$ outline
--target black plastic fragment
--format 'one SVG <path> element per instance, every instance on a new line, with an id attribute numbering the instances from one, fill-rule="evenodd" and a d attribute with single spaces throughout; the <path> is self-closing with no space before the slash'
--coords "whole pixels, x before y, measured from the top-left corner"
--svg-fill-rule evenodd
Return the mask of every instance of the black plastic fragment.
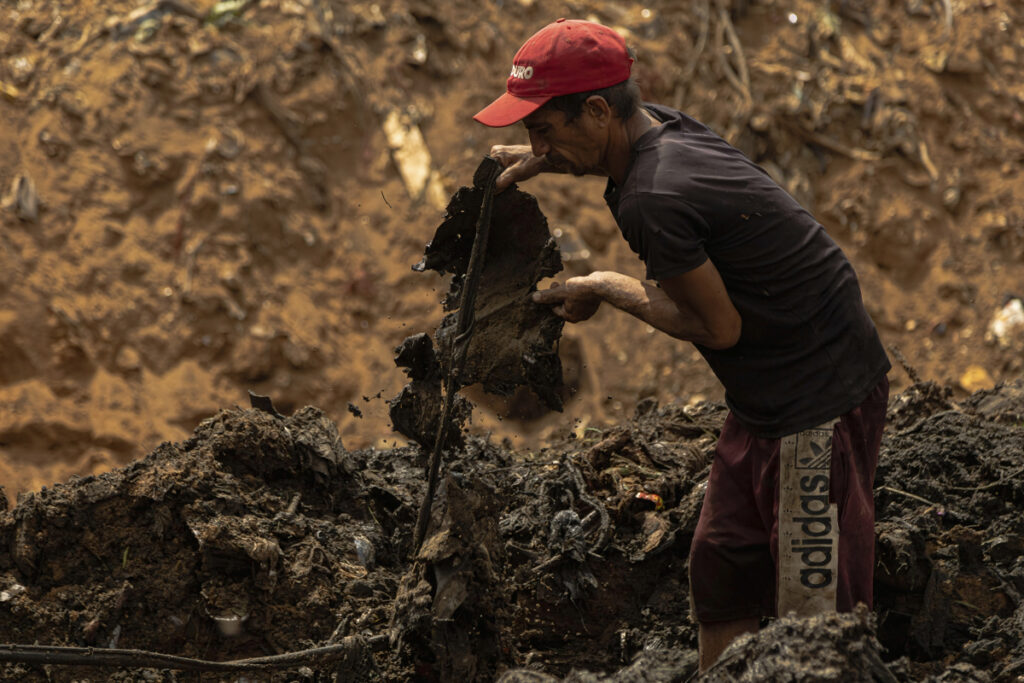
<path id="1" fill-rule="evenodd" d="M 252 408 L 261 410 L 270 414 L 278 418 L 284 418 L 284 416 L 276 410 L 270 397 L 266 396 L 258 395 L 249 390 L 250 403 Z"/>

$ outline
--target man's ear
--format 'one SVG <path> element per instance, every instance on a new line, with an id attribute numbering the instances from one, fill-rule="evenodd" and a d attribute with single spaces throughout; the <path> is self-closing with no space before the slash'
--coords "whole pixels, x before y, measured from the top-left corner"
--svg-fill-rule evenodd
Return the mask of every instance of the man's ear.
<path id="1" fill-rule="evenodd" d="M 588 113 L 597 121 L 603 125 L 608 125 L 613 115 L 612 109 L 608 103 L 603 97 L 596 95 L 592 95 L 585 101 L 584 105 Z"/>

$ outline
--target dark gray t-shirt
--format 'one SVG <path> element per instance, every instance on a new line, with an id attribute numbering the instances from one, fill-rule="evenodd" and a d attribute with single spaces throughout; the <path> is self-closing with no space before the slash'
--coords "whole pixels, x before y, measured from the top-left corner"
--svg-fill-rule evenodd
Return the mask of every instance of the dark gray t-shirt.
<path id="1" fill-rule="evenodd" d="M 696 345 L 726 389 L 726 401 L 736 417 L 757 436 L 778 437 L 821 424 L 856 407 L 891 367 L 873 323 L 864 308 L 857 278 L 849 261 L 820 224 L 760 168 L 701 123 L 673 109 L 645 103 L 645 108 L 663 124 L 644 133 L 634 145 L 630 165 L 621 188 L 610 181 L 604 196 L 627 242 L 646 264 L 648 279 L 662 280 L 688 272 L 711 259 L 743 321 L 740 341 L 730 349 L 716 350 Z"/>

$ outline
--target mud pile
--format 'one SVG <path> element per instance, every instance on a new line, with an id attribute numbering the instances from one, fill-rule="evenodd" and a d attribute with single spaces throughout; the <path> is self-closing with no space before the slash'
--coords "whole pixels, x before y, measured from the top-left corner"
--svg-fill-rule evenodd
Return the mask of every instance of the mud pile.
<path id="1" fill-rule="evenodd" d="M 322 407 L 351 446 L 395 446 L 385 403 L 406 381 L 392 366 L 392 351 L 408 334 L 437 327 L 440 277 L 411 273 L 452 189 L 465 184 L 492 143 L 525 141 L 521 127 L 489 131 L 468 118 L 501 90 L 511 56 L 526 37 L 558 16 L 593 18 L 618 28 L 638 51 L 636 73 L 648 99 L 682 106 L 741 147 L 814 211 L 853 259 L 885 342 L 898 345 L 924 377 L 954 387 L 958 395 L 1021 375 L 1022 333 L 1011 324 L 1024 275 L 1024 220 L 1021 176 L 1022 7 L 1012 0 L 973 3 L 903 2 L 652 2 L 643 7 L 592 0 L 574 3 L 279 0 L 71 1 L 23 0 L 0 9 L 0 317 L 0 476 L 10 495 L 75 475 L 93 474 L 142 456 L 162 441 L 183 441 L 203 418 L 246 399 L 246 390 L 273 396 L 286 414 L 307 403 Z M 540 414 L 490 402 L 473 426 L 536 448 L 554 436 L 617 424 L 631 415 L 639 398 L 719 400 L 721 391 L 696 352 L 609 311 L 567 332 L 560 351 L 571 392 L 564 414 Z M 529 184 L 558 239 L 569 274 L 598 268 L 641 274 L 601 200 L 601 181 L 554 177 Z M 990 325 L 1002 309 L 1006 325 Z M 909 384 L 894 372 L 897 391 Z"/>
<path id="2" fill-rule="evenodd" d="M 1024 440 L 1021 435 L 1024 413 L 1024 383 L 1018 382 L 990 392 L 980 392 L 958 407 L 935 385 L 916 385 L 896 401 L 876 479 L 877 533 L 876 593 L 880 606 L 879 634 L 892 654 L 906 654 L 911 660 L 934 658 L 937 653 L 960 652 L 956 659 L 992 673 L 995 680 L 1006 680 L 1024 674 L 1024 612 L 1020 597 L 1024 588 L 1024 524 L 1019 513 L 1024 496 Z"/>
<path id="3" fill-rule="evenodd" d="M 626 424 L 530 452 L 516 452 L 472 436 L 461 454 L 450 453 L 426 542 L 417 555 L 409 557 L 416 514 L 425 486 L 425 457 L 419 448 L 347 450 L 325 413 L 309 406 L 286 418 L 256 409 L 223 411 L 202 423 L 188 441 L 165 444 L 126 468 L 21 495 L 17 507 L 0 514 L 0 642 L 152 651 L 216 662 L 341 646 L 345 659 L 299 661 L 281 671 L 263 671 L 268 679 L 369 680 L 685 680 L 696 668 L 696 632 L 688 617 L 686 560 L 724 407 L 710 402 L 688 408 L 649 401 Z M 781 619 L 759 635 L 736 643 L 709 680 L 761 680 L 802 672 L 822 680 L 924 680 L 947 671 L 964 674 L 959 680 L 1005 680 L 1024 673 L 1023 532 L 1019 511 L 1024 495 L 1024 384 L 976 394 L 958 406 L 935 384 L 918 385 L 893 400 L 879 471 L 875 612 L 812 620 Z M 95 669 L 6 662 L 0 672 L 5 680 L 137 680 L 139 668 Z M 149 680 L 174 680 L 170 672 L 149 668 Z"/>

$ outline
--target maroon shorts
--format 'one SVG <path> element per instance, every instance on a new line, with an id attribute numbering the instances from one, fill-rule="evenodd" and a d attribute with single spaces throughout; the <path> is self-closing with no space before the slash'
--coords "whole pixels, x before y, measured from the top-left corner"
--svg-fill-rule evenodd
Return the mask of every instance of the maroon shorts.
<path id="1" fill-rule="evenodd" d="M 703 623 L 776 615 L 779 521 L 779 469 L 780 439 L 754 438 L 731 413 L 727 416 L 718 442 L 700 517 L 691 546 L 689 567 L 693 616 Z M 836 602 L 838 611 L 850 611 L 860 601 L 871 607 L 874 563 L 874 514 L 873 483 L 885 418 L 889 389 L 888 379 L 884 377 L 857 408 L 842 416 L 833 428 L 829 491 L 829 501 L 837 504 L 839 535 Z"/>

